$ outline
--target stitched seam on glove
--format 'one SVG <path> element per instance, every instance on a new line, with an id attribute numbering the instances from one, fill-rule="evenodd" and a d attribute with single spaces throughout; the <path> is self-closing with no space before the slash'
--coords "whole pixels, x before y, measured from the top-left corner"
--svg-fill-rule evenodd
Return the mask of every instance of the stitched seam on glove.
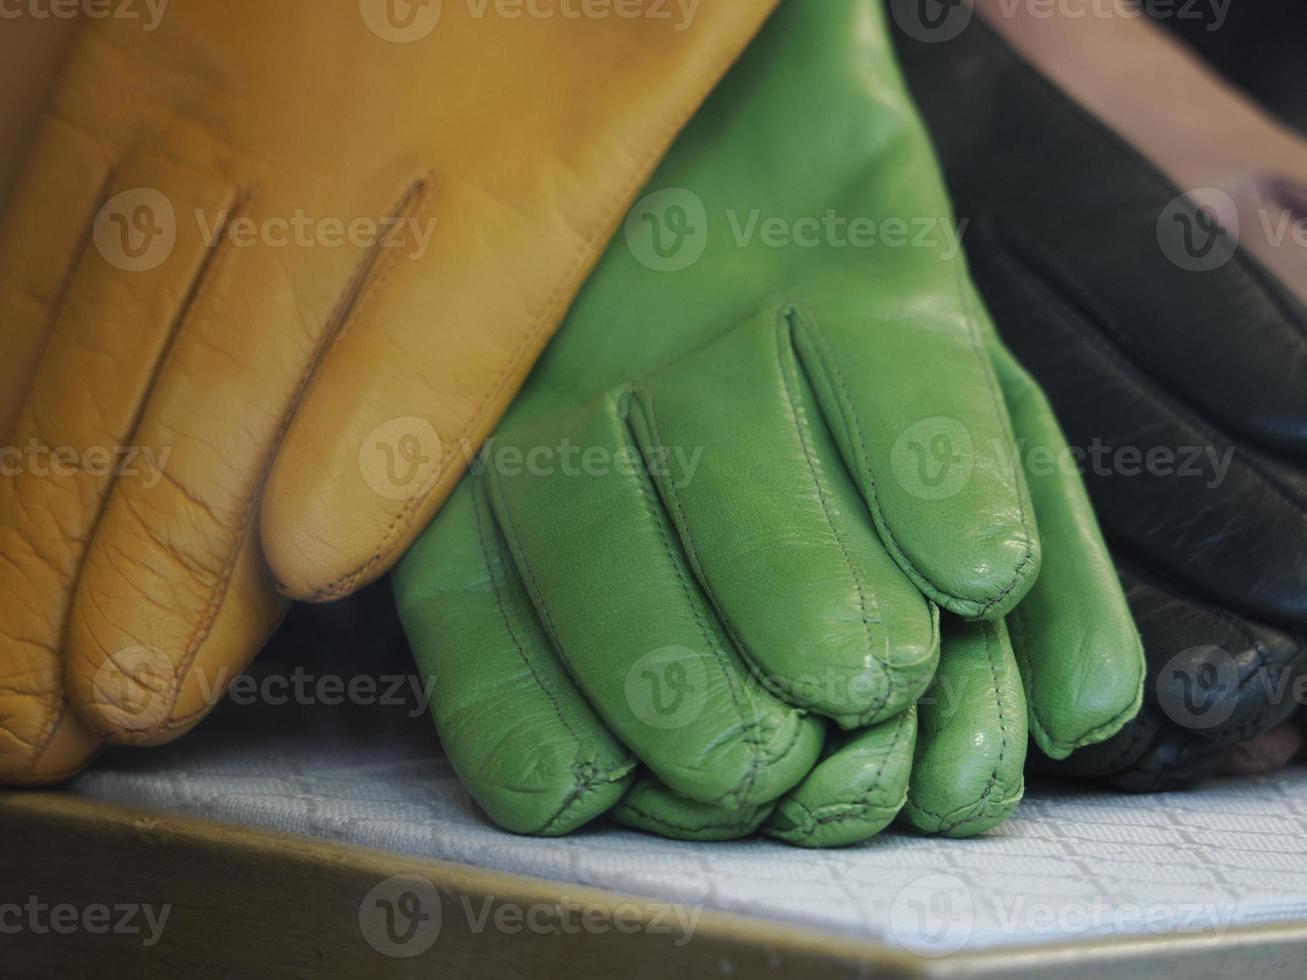
<path id="1" fill-rule="evenodd" d="M 708 650 L 712 651 L 714 661 L 721 670 L 740 723 L 743 744 L 749 747 L 752 757 L 748 772 L 723 798 L 740 795 L 752 785 L 762 764 L 762 753 L 758 750 L 763 737 L 758 731 L 760 721 L 748 721 L 737 690 L 722 662 L 724 653 L 710 637 L 692 596 L 676 552 L 676 544 L 671 538 L 666 527 L 668 519 L 661 511 L 656 494 L 645 480 L 633 477 L 648 512 L 659 532 L 674 573 L 684 592 L 692 615 Z M 513 551 L 543 623 L 560 656 L 566 665 L 567 654 L 543 597 L 537 577 L 521 544 L 511 506 L 492 481 L 489 488 L 495 499 L 496 507 L 512 546 Z M 626 447 L 638 455 L 640 451 L 630 432 L 624 408 L 616 405 L 617 415 L 621 419 Z M 801 729 L 797 726 L 790 742 L 777 751 L 777 758 L 784 756 L 798 739 Z M 629 391 L 618 395 L 618 402 L 629 399 Z"/>
<path id="2" fill-rule="evenodd" d="M 869 596 L 867 584 L 858 573 L 847 544 L 837 528 L 831 513 L 830 487 L 823 474 L 821 461 L 816 455 L 810 417 L 796 395 L 798 365 L 788 324 L 782 311 L 775 328 L 777 364 L 783 384 L 786 404 L 803 452 L 831 537 L 838 547 L 858 597 L 860 617 L 866 632 L 868 651 L 872 653 L 885 679 L 884 691 L 880 699 L 856 718 L 857 724 L 865 726 L 884 709 L 894 695 L 898 674 L 885 659 L 877 647 L 873 624 L 883 624 L 883 619 L 873 596 Z M 869 611 L 869 604 L 876 607 L 874 615 Z"/>
<path id="3" fill-rule="evenodd" d="M 691 824 L 678 823 L 655 815 L 626 800 L 620 806 L 656 825 L 680 832 L 701 833 L 705 831 L 726 831 L 734 833 L 745 833 L 759 820 L 758 811 L 746 811 L 748 818 L 734 822 Z"/>
<path id="4" fill-rule="evenodd" d="M 639 490 L 647 511 L 662 540 L 670 566 L 680 585 L 701 636 L 720 669 L 740 721 L 744 743 L 750 746 L 753 758 L 748 772 L 734 788 L 723 795 L 723 799 L 734 796 L 738 801 L 752 787 L 765 761 L 770 763 L 785 756 L 798 739 L 802 727 L 797 724 L 789 742 L 770 756 L 763 750 L 764 737 L 761 731 L 761 719 L 749 721 L 725 661 L 728 654 L 714 641 L 703 615 L 706 611 L 692 592 L 692 583 L 686 576 L 681 555 L 694 567 L 699 566 L 697 551 L 678 495 L 673 498 L 681 526 L 685 529 L 686 541 L 672 534 L 668 527 L 671 521 L 660 503 L 659 495 L 649 479 L 636 476 L 633 480 Z M 625 448 L 637 454 L 645 463 L 643 470 L 647 475 L 654 468 L 641 449 L 629 423 L 630 402 L 634 397 L 643 405 L 656 430 L 656 411 L 652 392 L 640 386 L 631 386 L 620 396 L 618 408 Z M 683 545 L 684 551 L 679 555 L 678 543 Z"/>
<path id="5" fill-rule="evenodd" d="M 870 457 L 861 420 L 853 406 L 847 381 L 824 334 L 814 319 L 805 317 L 797 306 L 790 306 L 786 314 L 794 331 L 804 331 L 816 340 L 824 355 L 815 366 L 822 375 L 832 375 L 839 384 L 833 387 L 824 377 L 822 387 L 838 396 L 845 424 L 856 436 L 860 454 L 860 468 L 866 483 L 865 496 L 877 528 L 887 549 L 922 592 L 942 605 L 963 615 L 981 617 L 1004 602 L 1023 581 L 1025 572 L 1034 559 L 1034 548 L 1024 501 L 1018 491 L 1021 524 L 1027 540 L 1026 552 L 1014 570 L 1011 581 L 998 593 L 983 601 L 959 597 L 944 590 L 935 583 L 902 550 L 881 508 L 877 481 Z M 992 396 L 998 397 L 991 369 L 985 374 Z M 974 325 L 974 318 L 968 313 L 968 323 Z M 1020 485 L 1019 475 L 1013 488 Z"/>
<path id="6" fill-rule="evenodd" d="M 803 812 L 808 826 L 798 833 L 789 835 L 801 840 L 810 839 L 822 827 L 828 824 L 866 818 L 869 813 L 883 813 L 890 817 L 901 810 L 907 798 L 906 792 L 896 804 L 886 803 L 878 804 L 872 803 L 872 796 L 883 791 L 881 783 L 885 768 L 909 728 L 906 710 L 898 717 L 894 738 L 885 753 L 865 792 L 858 799 L 825 804 L 814 809 L 796 799 L 789 801 Z"/>
<path id="7" fill-rule="evenodd" d="M 473 509 L 479 544 L 498 611 L 505 629 L 512 641 L 521 661 L 528 671 L 536 687 L 548 700 L 558 720 L 574 742 L 574 758 L 570 769 L 575 780 L 575 786 L 557 809 L 534 833 L 546 833 L 564 819 L 570 808 L 599 785 L 618 782 L 632 766 L 628 759 L 622 766 L 602 768 L 582 760 L 583 740 L 578 736 L 568 712 L 564 712 L 553 688 L 545 684 L 531 658 L 527 654 L 518 631 L 514 628 L 504 603 L 501 578 L 496 573 L 490 550 L 489 534 L 496 533 L 486 526 L 491 519 L 483 511 L 489 507 L 479 483 L 473 490 Z M 504 561 L 501 553 L 498 561 Z"/>
<path id="8" fill-rule="evenodd" d="M 970 819 L 983 815 L 1000 782 L 999 775 L 1009 747 L 1010 735 L 1008 728 L 1009 720 L 1002 700 L 995 656 L 994 641 L 996 633 L 991 624 L 986 623 L 981 625 L 984 633 L 987 658 L 990 669 L 1001 737 L 999 752 L 994 768 L 984 789 L 972 803 L 966 804 L 947 813 L 937 813 L 913 801 L 914 808 L 920 812 L 937 819 L 941 823 L 934 832 L 945 833 L 958 829 Z M 1021 794 L 1014 790 L 998 802 L 1000 807 L 1006 805 Z"/>
<path id="9" fill-rule="evenodd" d="M 234 195 L 220 213 L 224 216 L 217 230 L 219 244 L 207 250 L 193 276 L 172 321 L 167 339 L 138 401 L 128 431 L 136 433 L 144 417 L 152 394 L 159 380 L 164 374 L 176 348 L 178 338 L 183 334 L 207 287 L 215 280 L 222 265 L 233 252 L 231 237 L 223 233 L 230 223 L 241 214 L 248 205 L 251 196 Z M 109 485 L 96 503 L 96 512 L 90 523 L 90 539 L 83 549 L 73 576 L 73 590 L 77 589 L 86 560 L 93 550 L 100 523 L 113 492 L 113 487 Z M 176 665 L 167 693 L 170 712 L 198 649 L 193 637 L 183 660 Z M 183 725 L 190 719 L 204 713 L 204 708 L 185 719 L 174 719 L 170 716 L 165 722 L 148 730 L 132 734 L 147 737 L 151 732 L 167 731 Z M 225 597 L 226 585 L 240 553 L 240 544 L 231 552 L 219 579 Z M 185 493 L 175 479 L 161 471 L 162 475 Z M 150 524 L 138 517 L 139 524 L 148 531 Z M 95 602 L 94 596 L 87 592 L 88 601 Z M 87 625 L 88 636 L 95 636 Z M 168 551 L 166 542 L 158 541 Z M 237 542 L 245 538 L 242 532 Z"/>
<path id="10" fill-rule="evenodd" d="M 784 360 L 784 347 L 790 338 L 782 317 L 775 332 L 777 347 L 777 368 L 784 385 L 787 405 L 815 487 L 828 528 L 842 555 L 859 599 L 861 620 L 866 630 L 868 651 L 876 652 L 876 645 L 872 624 L 882 622 L 879 616 L 872 617 L 868 611 L 868 594 L 864 583 L 857 574 L 848 549 L 831 517 L 828 485 L 821 475 L 820 463 L 816 461 L 806 414 L 794 396 L 790 374 L 796 368 Z M 699 555 L 676 480 L 656 481 L 658 490 L 675 511 L 677 529 L 681 534 L 692 570 L 736 647 L 757 675 L 766 680 L 767 672 L 740 637 L 718 600 Z M 642 387 L 631 392 L 638 396 L 635 400 L 657 446 L 667 446 L 661 434 L 652 393 Z M 894 692 L 896 674 L 883 659 L 876 658 L 886 680 L 885 691 L 877 704 L 854 720 L 863 726 L 882 709 Z"/>
<path id="11" fill-rule="evenodd" d="M 386 238 L 371 246 L 358 262 L 328 321 L 328 325 L 315 353 L 302 372 L 272 442 L 256 484 L 258 490 L 250 496 L 222 570 L 210 592 L 209 604 L 188 641 L 186 654 L 177 666 L 169 693 L 174 701 L 227 599 L 231 578 L 242 551 L 250 542 L 254 516 L 258 511 L 264 487 L 282 441 L 298 406 L 326 352 L 364 311 L 397 266 L 398 254 L 381 254 Z M 391 215 L 401 215 L 411 207 L 417 212 L 425 204 L 426 182 L 420 179 L 409 186 L 391 209 Z M 183 727 L 207 712 L 206 706 L 184 717 L 172 717 L 149 731 L 168 731 Z M 228 223 L 246 209 L 255 195 L 251 193 L 224 212 Z M 203 267 L 194 288 L 197 294 L 205 283 L 217 280 L 216 261 L 212 275 Z M 221 235 L 219 248 L 222 258 L 231 252 L 226 246 L 231 236 Z M 382 271 L 374 277 L 370 275 L 380 262 Z"/>

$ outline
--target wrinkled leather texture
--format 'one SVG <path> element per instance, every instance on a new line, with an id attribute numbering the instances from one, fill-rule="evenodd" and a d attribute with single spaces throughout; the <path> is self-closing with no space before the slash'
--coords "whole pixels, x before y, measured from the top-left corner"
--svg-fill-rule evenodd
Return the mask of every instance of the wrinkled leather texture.
<path id="1" fill-rule="evenodd" d="M 1047 392 L 1086 468 L 1086 484 L 1114 549 L 1149 656 L 1149 696 L 1139 718 L 1112 740 L 1073 757 L 1061 771 L 1099 776 L 1124 788 L 1144 790 L 1184 787 L 1219 769 L 1231 746 L 1267 731 L 1292 712 L 1292 683 L 1305 662 L 1300 634 L 1307 619 L 1307 256 L 1289 242 L 1278 248 L 1260 239 L 1249 189 L 1299 186 L 1307 175 L 1307 145 L 1265 118 L 1155 27 L 1137 18 L 1032 19 L 1024 9 L 1007 18 L 986 0 L 969 26 L 951 42 L 925 42 L 896 33 L 907 74 L 939 150 L 959 212 L 973 220 L 967 247 L 974 274 L 1004 339 Z M 1224 235 L 1229 260 L 1212 268 L 1186 269 L 1165 229 L 1181 224 L 1196 234 Z M 1228 190 L 1244 230 L 1239 247 L 1182 191 L 1207 185 Z"/>
<path id="2" fill-rule="evenodd" d="M 661 19 L 478 16 L 476 6 L 194 0 L 170 5 L 151 31 L 129 18 L 89 21 L 70 54 L 0 240 L 0 315 L 7 337 L 30 338 L 43 351 L 9 440 L 13 447 L 71 448 L 77 465 L 53 479 L 30 466 L 0 479 L 0 782 L 55 781 L 82 766 L 101 736 L 145 745 L 171 739 L 195 724 L 282 618 L 286 596 L 325 602 L 380 577 L 434 513 L 514 394 L 628 205 L 678 131 L 769 13 L 774 0 L 702 4 L 688 25 Z M 88 451 L 112 451 L 134 447 L 132 471 L 86 465 Z"/>
<path id="3" fill-rule="evenodd" d="M 517 833 L 564 834 L 611 810 L 618 821 L 658 833 L 710 841 L 762 831 L 809 847 L 851 843 L 873 835 L 910 803 L 913 822 L 939 833 L 974 833 L 1005 817 L 1020 798 L 1027 735 L 1026 681 L 1043 696 L 1038 730 L 1055 752 L 1110 736 L 1137 708 L 1144 671 L 1137 636 L 1079 481 L 1043 478 L 1026 483 L 1016 445 L 1062 439 L 1043 398 L 1000 346 L 959 260 L 942 242 L 919 248 L 776 247 L 739 233 L 751 216 L 935 217 L 950 217 L 930 148 L 901 83 L 877 0 L 792 0 L 784 5 L 670 152 L 471 475 L 401 563 L 395 577 L 398 606 L 420 665 L 432 675 L 435 719 L 451 762 L 491 819 Z M 648 244 L 674 223 L 701 240 L 702 254 L 672 270 Z M 1091 615 L 1061 632 L 1068 589 Z M 967 467 L 966 477 L 940 492 L 946 463 Z M 1004 621 L 1024 624 L 1025 649 L 1015 652 Z"/>

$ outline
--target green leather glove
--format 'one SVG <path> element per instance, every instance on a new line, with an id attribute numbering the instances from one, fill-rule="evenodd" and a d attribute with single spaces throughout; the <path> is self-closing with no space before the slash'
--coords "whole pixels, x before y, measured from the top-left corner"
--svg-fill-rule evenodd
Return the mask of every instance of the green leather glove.
<path id="1" fill-rule="evenodd" d="M 623 802 L 618 818 L 672 835 L 703 839 L 747 833 L 773 813 L 770 831 L 803 844 L 843 843 L 875 833 L 899 808 L 913 765 L 912 813 L 941 831 L 969 832 L 1006 814 L 1019 798 L 1025 733 L 1023 688 L 1001 618 L 1017 607 L 1040 573 L 1040 540 L 1005 396 L 1040 439 L 1057 430 L 1041 401 L 1003 354 L 967 279 L 930 149 L 901 85 L 875 0 L 789 0 L 675 146 L 477 466 L 403 562 L 395 579 L 401 613 L 420 662 L 435 677 L 433 709 L 446 751 L 474 797 L 501 826 L 523 833 L 564 834 Z M 1054 479 L 1058 531 L 1047 577 L 1076 591 L 1032 596 L 1022 671 L 1041 696 L 1034 735 L 1055 754 L 1111 733 L 1137 708 L 1143 669 L 1137 639 L 1078 483 Z M 932 221 L 933 236 L 858 248 L 847 239 L 853 221 L 881 229 Z M 941 661 L 939 606 L 961 618 L 947 622 L 935 703 L 914 709 Z M 822 756 L 827 718 L 839 733 Z M 1062 604 L 1083 611 L 1063 627 Z M 637 759 L 648 775 L 633 785 Z"/>
<path id="2" fill-rule="evenodd" d="M 687 803 L 645 774 L 612 814 L 623 824 L 672 837 L 722 840 L 757 831 L 802 846 L 842 846 L 871 839 L 897 817 L 921 832 L 957 837 L 972 836 L 995 827 L 1013 813 L 1023 794 L 1028 730 L 1044 754 L 1057 759 L 1116 734 L 1140 709 L 1145 669 L 1142 647 L 1080 479 L 1071 469 L 1051 468 L 1044 461 L 1069 459 L 1067 446 L 1042 392 L 991 335 L 986 341 L 1024 459 L 1031 464 L 1027 476 L 1046 551 L 1042 573 L 1022 603 L 1002 622 L 966 622 L 944 615 L 942 653 L 934 685 L 917 707 L 881 724 L 830 738 L 820 765 L 778 803 L 735 810 Z"/>

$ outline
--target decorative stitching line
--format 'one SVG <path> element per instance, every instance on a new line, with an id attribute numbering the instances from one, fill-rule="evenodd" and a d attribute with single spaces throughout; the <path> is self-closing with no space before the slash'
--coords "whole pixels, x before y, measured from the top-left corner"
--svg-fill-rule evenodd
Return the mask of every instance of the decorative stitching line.
<path id="1" fill-rule="evenodd" d="M 1001 736 L 999 753 L 993 770 L 984 789 L 974 801 L 946 813 L 937 813 L 913 801 L 913 808 L 941 822 L 936 832 L 948 833 L 982 815 L 1000 781 L 999 774 L 1007 753 L 1010 739 L 1007 714 L 1002 699 L 997 667 L 995 662 L 993 642 L 998 630 L 992 623 L 980 623 L 984 635 L 987 659 L 990 671 Z M 1009 797 L 999 803 L 1011 801 Z"/>
<path id="2" fill-rule="evenodd" d="M 796 798 L 788 801 L 801 809 L 812 825 L 796 836 L 801 840 L 811 840 L 820 828 L 831 823 L 865 819 L 870 811 L 888 811 L 889 818 L 901 810 L 907 799 L 906 795 L 895 805 L 887 804 L 877 805 L 872 803 L 871 797 L 884 789 L 880 784 L 884 771 L 908 729 L 907 720 L 909 712 L 903 711 L 896 719 L 895 733 L 890 745 L 882 755 L 880 763 L 867 788 L 857 799 L 826 804 L 816 808 L 811 808 Z"/>
<path id="3" fill-rule="evenodd" d="M 841 554 L 858 597 L 860 617 L 866 633 L 868 650 L 873 654 L 885 680 L 885 686 L 880 699 L 856 717 L 860 726 L 865 726 L 889 703 L 894 694 L 899 674 L 877 648 L 873 623 L 885 625 L 873 596 L 870 603 L 877 606 L 874 618 L 869 611 L 869 598 L 866 586 L 854 565 L 849 548 L 835 525 L 831 511 L 830 490 L 821 471 L 820 463 L 816 456 L 811 423 L 805 410 L 796 397 L 798 357 L 793 347 L 790 325 L 782 312 L 775 329 L 777 364 L 786 397 L 786 403 L 815 488 L 828 529 Z"/>
<path id="4" fill-rule="evenodd" d="M 624 760 L 621 765 L 601 769 L 595 762 L 587 763 L 583 761 L 584 742 L 565 713 L 554 690 L 539 674 L 508 614 L 501 587 L 509 584 L 496 573 L 491 555 L 488 531 L 489 518 L 485 511 L 489 509 L 489 503 L 483 496 L 483 487 L 478 479 L 472 489 L 474 519 L 481 553 L 497 608 L 506 631 L 537 689 L 548 701 L 557 719 L 573 741 L 574 753 L 571 768 L 574 784 L 570 792 L 536 832 L 546 833 L 560 822 L 571 807 L 600 784 L 620 782 L 619 770 L 630 767 L 630 759 Z M 504 566 L 504 556 L 497 550 L 500 566 Z"/>
<path id="5" fill-rule="evenodd" d="M 658 505 L 659 496 L 649 480 L 635 476 L 631 479 L 636 483 L 647 512 L 663 543 L 670 566 L 681 587 L 689 609 L 704 642 L 719 670 L 730 694 L 740 723 L 742 743 L 748 747 L 752 757 L 748 770 L 738 783 L 722 797 L 741 799 L 754 784 L 766 758 L 770 762 L 784 756 L 797 740 L 801 725 L 797 725 L 790 741 L 779 754 L 767 758 L 761 718 L 749 720 L 728 666 L 725 646 L 729 641 L 724 635 L 722 644 L 714 641 L 704 614 L 706 610 L 696 601 L 668 528 L 669 517 Z M 631 386 L 623 394 L 618 410 L 625 447 L 635 451 L 645 463 L 644 472 L 650 473 L 649 460 L 639 445 L 629 421 L 630 403 L 634 398 L 639 401 L 643 416 L 649 421 L 655 438 L 660 441 L 652 391 L 639 386 Z M 700 567 L 697 551 L 679 496 L 673 493 L 672 497 L 683 532 L 686 556 L 693 566 Z"/>
<path id="6" fill-rule="evenodd" d="M 861 420 L 853 404 L 848 383 L 821 328 L 814 321 L 810 324 L 802 318 L 797 308 L 791 306 L 792 329 L 805 331 L 816 339 L 824 355 L 816 367 L 834 376 L 837 381 L 842 413 L 856 436 L 861 456 L 861 467 L 867 486 L 868 504 L 878 529 L 886 541 L 887 548 L 917 585 L 931 598 L 953 611 L 964 608 L 978 616 L 983 616 L 1006 600 L 1023 581 L 1026 570 L 1034 559 L 1034 546 L 1019 475 L 1013 485 L 1017 490 L 1019 518 L 1026 542 L 1025 554 L 1015 567 L 1009 584 L 998 593 L 983 601 L 964 598 L 944 590 L 904 552 L 884 514 L 880 501 L 877 480 L 872 466 Z M 981 351 L 983 373 L 992 396 L 997 397 L 987 354 Z M 1011 432 L 1004 413 L 999 418 L 1011 439 Z M 972 324 L 972 316 L 967 313 L 968 324 Z"/>
<path id="7" fill-rule="evenodd" d="M 337 343 L 339 338 L 369 305 L 396 266 L 398 258 L 395 254 L 380 255 L 383 239 L 368 249 L 360 259 L 345 290 L 338 299 L 316 351 L 303 370 L 291 397 L 291 405 L 298 405 L 325 353 Z M 262 498 L 262 492 L 276 455 L 275 450 L 266 456 L 254 493 L 250 496 L 230 550 L 215 585 L 211 587 L 209 604 L 188 641 L 186 654 L 177 666 L 170 692 L 174 702 L 192 667 L 201 647 L 208 639 L 227 598 L 231 579 L 240 556 L 252 536 L 253 520 Z M 399 216 L 415 203 L 414 210 L 421 210 L 426 198 L 426 182 L 420 178 L 408 187 L 392 209 L 392 215 Z M 291 408 L 283 417 L 271 444 L 279 446 L 294 414 Z M 219 249 L 223 259 L 231 251 L 226 246 L 229 236 L 223 235 Z M 370 280 L 367 276 L 380 261 L 385 271 Z M 206 277 L 206 284 L 217 280 L 218 273 L 216 264 L 214 272 Z M 171 719 L 151 731 L 164 730 L 177 720 Z M 253 196 L 251 192 L 241 204 L 242 210 Z"/>

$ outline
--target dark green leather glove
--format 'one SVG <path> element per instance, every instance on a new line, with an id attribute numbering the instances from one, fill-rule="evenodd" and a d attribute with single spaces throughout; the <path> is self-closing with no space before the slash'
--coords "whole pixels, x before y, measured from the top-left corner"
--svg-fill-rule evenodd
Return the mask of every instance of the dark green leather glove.
<path id="1" fill-rule="evenodd" d="M 1064 475 L 1026 487 L 1012 417 L 1030 442 L 1061 440 L 1044 402 L 998 345 L 946 231 L 950 216 L 927 142 L 902 88 L 875 0 L 790 0 L 677 143 L 474 471 L 401 565 L 395 581 L 402 618 L 421 663 L 435 677 L 433 709 L 446 751 L 474 797 L 501 826 L 524 833 L 565 834 L 623 801 L 618 818 L 669 835 L 708 839 L 766 829 L 799 844 L 844 844 L 876 833 L 904 804 L 918 825 L 943 832 L 973 833 L 1003 818 L 1019 798 L 1026 739 L 1025 696 L 1003 617 L 1012 611 L 1038 742 L 1055 755 L 1111 734 L 1137 709 L 1143 668 L 1136 635 L 1078 482 Z M 877 227 L 931 223 L 934 237 L 860 248 L 834 228 Z M 1019 608 L 1040 570 L 1036 504 L 1055 523 L 1041 583 Z M 822 754 L 827 718 L 838 733 Z M 913 707 L 935 678 L 931 703 Z M 949 611 L 941 646 L 938 605 Z"/>

